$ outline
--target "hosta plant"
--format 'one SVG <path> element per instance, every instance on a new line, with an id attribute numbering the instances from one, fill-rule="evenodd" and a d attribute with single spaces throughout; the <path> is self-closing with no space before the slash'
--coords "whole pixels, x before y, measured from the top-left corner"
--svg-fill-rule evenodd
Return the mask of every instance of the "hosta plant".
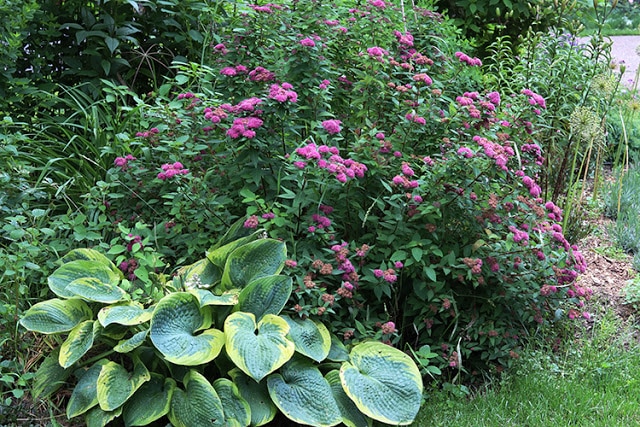
<path id="1" fill-rule="evenodd" d="M 104 426 L 119 417 L 128 426 L 146 425 L 166 417 L 174 426 L 236 426 L 263 425 L 272 421 L 279 411 L 297 424 L 327 426 L 343 423 L 349 426 L 370 426 L 373 420 L 396 425 L 406 425 L 412 422 L 421 404 L 423 387 L 420 372 L 410 357 L 399 350 L 376 341 L 363 342 L 348 349 L 320 322 L 281 313 L 292 291 L 292 278 L 280 274 L 285 264 L 286 248 L 283 242 L 265 237 L 264 232 L 245 228 L 239 222 L 199 261 L 183 268 L 165 285 L 160 299 L 144 304 L 130 296 L 129 283 L 120 270 L 104 255 L 92 249 L 76 249 L 64 256 L 61 265 L 48 279 L 49 288 L 57 297 L 34 305 L 21 317 L 20 324 L 32 332 L 58 336 L 52 343 L 62 342 L 45 360 L 35 375 L 34 395 L 46 398 L 65 385 L 73 388 L 66 409 L 68 418 L 83 417 L 88 426 Z"/>

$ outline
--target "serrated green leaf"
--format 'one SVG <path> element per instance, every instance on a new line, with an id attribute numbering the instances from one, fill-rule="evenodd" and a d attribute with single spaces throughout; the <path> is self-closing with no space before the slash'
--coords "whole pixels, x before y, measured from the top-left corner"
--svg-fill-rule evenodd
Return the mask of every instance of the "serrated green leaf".
<path id="1" fill-rule="evenodd" d="M 92 319 L 93 313 L 89 307 L 84 301 L 78 300 L 70 300 L 52 299 L 35 304 L 28 310 L 24 314 L 19 323 L 28 330 L 45 334 L 54 334 L 70 331 L 83 321 Z"/>

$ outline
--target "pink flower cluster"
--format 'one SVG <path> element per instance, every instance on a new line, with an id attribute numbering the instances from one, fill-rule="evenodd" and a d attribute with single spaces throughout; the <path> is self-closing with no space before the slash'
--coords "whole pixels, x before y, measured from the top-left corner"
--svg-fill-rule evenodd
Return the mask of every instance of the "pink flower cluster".
<path id="1" fill-rule="evenodd" d="M 367 49 L 367 53 L 372 57 L 377 58 L 382 58 L 383 56 L 388 54 L 389 53 L 385 50 L 377 46 L 375 46 Z"/>
<path id="2" fill-rule="evenodd" d="M 308 47 L 314 47 L 315 45 L 315 43 L 313 39 L 306 37 L 308 38 L 301 39 L 299 43 L 303 46 Z"/>
<path id="3" fill-rule="evenodd" d="M 534 179 L 526 175 L 525 176 L 523 171 L 518 171 L 515 173 L 519 176 L 522 176 L 522 181 L 525 186 L 529 191 L 531 196 L 536 198 L 539 197 L 542 192 L 540 186 L 536 183 Z"/>
<path id="4" fill-rule="evenodd" d="M 413 76 L 413 80 L 417 82 L 423 82 L 428 86 L 432 85 L 433 82 L 431 78 L 425 73 L 418 73 L 420 74 L 416 74 Z"/>
<path id="5" fill-rule="evenodd" d="M 369 3 L 372 6 L 380 9 L 384 9 L 387 7 L 386 3 L 382 0 L 369 0 L 368 4 Z"/>
<path id="6" fill-rule="evenodd" d="M 404 34 L 396 30 L 395 32 L 394 30 L 394 35 L 396 38 L 399 44 L 406 47 L 413 47 L 414 43 L 414 39 L 413 37 L 408 31 Z"/>
<path id="7" fill-rule="evenodd" d="M 270 14 L 273 13 L 273 9 L 278 10 L 282 10 L 283 8 L 281 5 L 272 3 L 268 3 L 263 5 L 259 5 L 253 4 L 249 5 L 254 11 L 264 13 Z"/>
<path id="8" fill-rule="evenodd" d="M 158 173 L 157 178 L 161 180 L 166 180 L 172 178 L 177 175 L 185 175 L 189 173 L 189 170 L 184 168 L 181 162 L 175 162 L 173 163 L 169 163 L 161 165 L 162 172 Z"/>
<path id="9" fill-rule="evenodd" d="M 488 157 L 494 159 L 496 165 L 503 170 L 508 171 L 507 165 L 509 158 L 515 154 L 513 148 L 495 143 L 483 137 L 477 135 L 473 137 L 473 141 L 475 142 L 484 149 L 484 154 Z"/>
<path id="10" fill-rule="evenodd" d="M 136 157 L 135 157 L 130 154 L 129 154 L 124 157 L 117 157 L 114 161 L 114 165 L 120 167 L 122 171 L 125 171 L 129 167 L 127 162 L 137 160 Z"/>
<path id="11" fill-rule="evenodd" d="M 389 283 L 395 283 L 397 280 L 397 276 L 395 270 L 391 268 L 390 268 L 386 270 L 377 269 L 373 270 L 373 273 L 376 278 L 381 278 L 385 281 Z"/>
<path id="12" fill-rule="evenodd" d="M 546 102 L 544 98 L 540 95 L 536 93 L 535 93 L 529 89 L 524 89 L 520 92 L 528 97 L 528 100 L 530 105 L 534 106 L 538 106 L 542 108 L 546 108 Z"/>
<path id="13" fill-rule="evenodd" d="M 539 145 L 534 143 L 530 144 L 525 144 L 521 147 L 521 151 L 524 153 L 528 153 L 532 154 L 535 158 L 535 163 L 538 165 L 543 165 L 544 161 L 544 157 L 542 155 L 542 151 Z M 526 158 L 524 161 L 526 162 Z"/>
<path id="14" fill-rule="evenodd" d="M 293 86 L 286 82 L 279 84 L 271 84 L 268 97 L 282 103 L 289 101 L 293 103 L 297 103 L 298 96 L 296 92 L 292 90 Z"/>
<path id="15" fill-rule="evenodd" d="M 470 148 L 466 147 L 460 147 L 457 152 L 457 154 L 466 158 L 472 158 L 474 155 L 473 151 Z"/>
<path id="16" fill-rule="evenodd" d="M 330 227 L 332 223 L 330 219 L 328 217 L 318 214 L 313 214 L 312 216 L 312 220 L 315 224 L 316 225 L 309 226 L 308 229 L 309 232 L 312 233 L 319 229 L 325 229 Z"/>
<path id="17" fill-rule="evenodd" d="M 409 113 L 405 115 L 405 119 L 406 119 L 411 122 L 417 123 L 421 125 L 425 125 L 426 123 L 426 119 L 414 113 Z"/>
<path id="18" fill-rule="evenodd" d="M 474 57 L 470 57 L 462 52 L 459 51 L 455 53 L 455 55 L 459 60 L 461 62 L 465 63 L 470 66 L 482 66 L 482 61 L 478 58 Z"/>
<path id="19" fill-rule="evenodd" d="M 226 132 L 228 136 L 235 139 L 241 137 L 250 138 L 254 138 L 256 135 L 255 129 L 259 128 L 264 122 L 259 118 L 249 116 L 251 117 L 242 117 L 234 119 L 232 126 Z"/>
<path id="20" fill-rule="evenodd" d="M 327 89 L 329 86 L 331 82 L 329 80 L 325 79 L 324 80 L 323 79 L 319 85 L 319 88 L 323 90 Z"/>
<path id="21" fill-rule="evenodd" d="M 254 229 L 258 227 L 259 221 L 258 217 L 256 215 L 252 215 L 243 223 L 243 227 L 245 228 Z"/>
<path id="22" fill-rule="evenodd" d="M 355 268 L 347 256 L 349 255 L 348 244 L 345 242 L 339 245 L 334 245 L 330 248 L 335 254 L 335 258 L 338 264 L 337 265 L 339 270 L 343 271 L 343 280 L 350 280 L 357 281 L 358 279 L 355 273 Z"/>
<path id="23" fill-rule="evenodd" d="M 317 166 L 321 169 L 325 169 L 335 176 L 338 181 L 345 184 L 349 179 L 358 178 L 362 178 L 367 170 L 367 167 L 363 164 L 350 159 L 344 159 L 339 155 L 339 151 L 337 147 L 331 147 L 324 145 L 318 146 L 314 143 L 310 143 L 305 146 L 297 148 L 295 153 L 307 160 L 315 160 Z M 298 167 L 304 168 L 307 164 L 303 161 L 293 163 Z"/>
<path id="24" fill-rule="evenodd" d="M 415 173 L 408 163 L 403 162 L 401 168 L 402 175 L 395 175 L 392 181 L 392 185 L 397 186 L 401 186 L 406 189 L 411 189 L 419 187 L 419 182 L 416 180 L 410 180 L 409 178 L 414 177 Z"/>
<path id="25" fill-rule="evenodd" d="M 331 135 L 340 133 L 341 131 L 341 126 L 342 122 L 339 120 L 332 119 L 328 120 L 322 121 L 321 126 Z"/>
<path id="26" fill-rule="evenodd" d="M 513 233 L 513 241 L 516 243 L 520 243 L 524 246 L 528 245 L 529 239 L 529 235 L 526 231 L 520 230 L 514 226 L 509 226 L 508 228 L 511 233 Z"/>
<path id="27" fill-rule="evenodd" d="M 153 136 L 158 134 L 159 133 L 159 129 L 155 127 L 152 128 L 148 130 L 150 131 L 138 132 L 136 133 L 136 137 L 150 138 Z"/>
<path id="28" fill-rule="evenodd" d="M 230 77 L 235 76 L 241 74 L 246 74 L 248 70 L 246 66 L 242 65 L 237 65 L 235 66 L 231 66 L 225 67 L 220 70 L 220 74 Z"/>
<path id="29" fill-rule="evenodd" d="M 275 74 L 272 72 L 261 66 L 259 66 L 254 69 L 250 71 L 248 75 L 250 80 L 256 82 L 267 82 L 275 80 Z"/>
<path id="30" fill-rule="evenodd" d="M 386 335 L 395 333 L 397 330 L 394 322 L 389 321 L 381 325 L 382 333 Z"/>
<path id="31" fill-rule="evenodd" d="M 547 214 L 548 218 L 554 221 L 561 222 L 563 218 L 563 213 L 561 208 L 555 205 L 552 201 L 548 201 L 545 205 L 545 209 L 550 212 Z"/>

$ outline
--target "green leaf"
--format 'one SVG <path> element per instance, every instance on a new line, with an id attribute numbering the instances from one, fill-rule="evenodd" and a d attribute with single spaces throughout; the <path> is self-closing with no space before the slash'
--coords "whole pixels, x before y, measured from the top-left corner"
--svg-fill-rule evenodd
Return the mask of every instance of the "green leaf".
<path id="1" fill-rule="evenodd" d="M 142 385 L 124 405 L 123 412 L 123 419 L 126 426 L 140 426 L 147 425 L 167 414 L 169 411 L 172 398 L 177 383 L 171 378 L 166 378 L 162 375 L 152 372 L 150 380 Z"/>
<path id="2" fill-rule="evenodd" d="M 97 317 L 104 328 L 113 323 L 128 326 L 138 325 L 146 322 L 151 319 L 152 314 L 152 310 L 145 310 L 141 303 L 131 301 L 126 303 L 104 307 L 99 311 Z"/>
<path id="3" fill-rule="evenodd" d="M 299 424 L 327 427 L 337 425 L 343 420 L 329 385 L 319 370 L 308 359 L 294 358 L 282 367 L 279 373 L 274 373 L 267 378 L 267 386 L 272 400 L 282 413 L 290 419 Z"/>
<path id="4" fill-rule="evenodd" d="M 277 408 L 272 402 L 268 392 L 266 382 L 258 383 L 238 369 L 232 369 L 229 373 L 241 396 L 249 405 L 250 409 L 251 423 L 252 426 L 261 426 L 266 424 L 273 420 L 277 412 Z"/>
<path id="5" fill-rule="evenodd" d="M 267 375 L 277 369 L 289 360 L 295 351 L 295 344 L 286 338 L 290 328 L 285 319 L 267 313 L 256 326 L 255 317 L 252 313 L 235 312 L 225 319 L 224 329 L 226 338 L 226 351 L 230 359 L 244 372 L 258 382 Z"/>
<path id="6" fill-rule="evenodd" d="M 166 296 L 159 301 L 152 315 L 150 331 L 150 338 L 154 345 L 169 362 L 181 365 L 192 366 L 206 363 L 217 357 L 224 345 L 225 340 L 223 332 L 215 329 L 207 329 L 211 324 L 211 310 L 207 307 L 201 308 L 195 297 L 188 292 L 178 292 Z M 195 333 L 204 329 L 207 330 L 197 335 Z"/>
<path id="7" fill-rule="evenodd" d="M 253 240 L 257 239 L 262 233 L 262 230 L 256 231 L 256 230 L 244 227 L 245 218 L 241 218 L 234 222 L 231 226 L 223 236 L 209 250 L 209 252 L 242 238 L 249 236 L 253 236 Z M 219 267 L 224 267 L 224 262 L 223 264 Z"/>
<path id="8" fill-rule="evenodd" d="M 116 39 L 108 36 L 104 38 L 105 43 L 109 50 L 111 54 L 113 54 L 119 45 L 121 43 Z"/>
<path id="9" fill-rule="evenodd" d="M 331 333 L 331 345 L 329 353 L 327 356 L 328 360 L 336 362 L 341 362 L 349 360 L 349 353 L 346 347 L 340 339 L 335 335 Z"/>
<path id="10" fill-rule="evenodd" d="M 93 313 L 89 307 L 84 301 L 78 300 L 70 300 L 52 299 L 35 304 L 28 310 L 24 314 L 19 323 L 30 331 L 46 334 L 54 334 L 70 331 L 83 321 L 93 318 Z"/>
<path id="11" fill-rule="evenodd" d="M 60 348 L 59 359 L 59 364 L 64 368 L 68 368 L 81 358 L 92 348 L 95 337 L 100 327 L 99 322 L 91 320 L 86 320 L 75 327 L 70 333 L 67 338 L 62 344 Z"/>
<path id="12" fill-rule="evenodd" d="M 214 295 L 211 291 L 204 289 L 191 289 L 187 291 L 196 297 L 200 306 L 200 307 L 211 306 L 232 306 L 237 304 L 239 300 L 239 290 L 232 290 L 225 292 L 221 295 Z"/>
<path id="13" fill-rule="evenodd" d="M 98 405 L 88 411 L 85 417 L 85 422 L 87 427 L 104 427 L 117 418 L 122 414 L 122 406 L 112 411 L 106 411 L 102 410 Z"/>
<path id="14" fill-rule="evenodd" d="M 415 262 L 420 262 L 422 258 L 423 254 L 422 248 L 414 247 L 411 249 L 412 257 L 417 261 Z"/>
<path id="15" fill-rule="evenodd" d="M 372 424 L 372 420 L 364 415 L 356 406 L 354 402 L 348 397 L 343 388 L 340 377 L 340 372 L 337 370 L 332 370 L 326 374 L 325 378 L 329 384 L 335 400 L 342 416 L 342 422 L 348 427 L 370 427 Z"/>
<path id="16" fill-rule="evenodd" d="M 56 348 L 53 352 L 46 357 L 36 372 L 33 382 L 32 389 L 32 394 L 34 398 L 46 399 L 49 397 L 63 385 L 71 374 L 71 369 L 62 368 L 58 362 L 60 348 Z"/>
<path id="17" fill-rule="evenodd" d="M 345 392 L 362 413 L 376 420 L 387 424 L 400 425 L 408 425 L 412 423 L 420 407 L 423 387 L 421 375 L 418 368 L 410 357 L 401 351 L 385 344 L 378 342 L 365 342 L 354 347 L 350 354 L 350 362 L 343 362 L 340 371 L 340 376 Z"/>
<path id="18" fill-rule="evenodd" d="M 141 385 L 150 379 L 150 373 L 146 367 L 137 356 L 133 356 L 133 372 L 129 372 L 121 365 L 111 361 L 103 366 L 98 377 L 97 388 L 98 403 L 104 411 L 111 411 L 117 408 L 126 402 L 135 392 Z"/>
<path id="19" fill-rule="evenodd" d="M 277 275 L 282 271 L 286 257 L 286 247 L 285 243 L 272 239 L 260 239 L 242 246 L 234 250 L 229 256 L 226 262 L 221 283 L 224 289 L 239 288 L 243 288 L 252 281 L 265 276 Z"/>
<path id="20" fill-rule="evenodd" d="M 251 409 L 248 402 L 241 396 L 238 387 L 230 380 L 226 378 L 220 378 L 213 382 L 213 386 L 221 400 L 227 427 L 247 427 L 251 422 Z"/>
<path id="21" fill-rule="evenodd" d="M 103 265 L 108 267 L 116 273 L 122 274 L 118 268 L 103 254 L 93 249 L 85 248 L 79 248 L 70 251 L 59 260 L 64 264 L 74 261 L 81 260 L 96 262 Z"/>
<path id="22" fill-rule="evenodd" d="M 120 353 L 128 353 L 132 351 L 144 343 L 146 339 L 148 334 L 148 330 L 144 330 L 139 332 L 138 332 L 131 337 L 125 340 L 120 340 L 117 345 L 113 347 L 113 350 Z"/>
<path id="23" fill-rule="evenodd" d="M 206 258 L 204 258 L 191 265 L 183 267 L 178 270 L 177 277 L 181 280 L 181 285 L 185 290 L 203 288 L 208 289 L 214 287 L 221 279 L 223 266 L 217 266 L 211 262 Z"/>
<path id="24" fill-rule="evenodd" d="M 69 419 L 82 414 L 98 404 L 97 387 L 98 378 L 103 366 L 109 362 L 105 359 L 101 359 L 84 372 L 80 377 L 71 395 L 67 404 L 66 414 Z"/>
<path id="25" fill-rule="evenodd" d="M 259 321 L 264 314 L 279 314 L 284 307 L 292 292 L 292 278 L 285 276 L 276 275 L 272 276 L 268 276 L 257 279 L 248 284 L 240 293 L 238 303 L 238 307 L 239 311 L 253 313 Z"/>
<path id="26" fill-rule="evenodd" d="M 125 299 L 126 299 L 127 295 L 123 290 L 116 285 L 109 283 L 105 283 L 94 277 L 82 277 L 73 281 L 66 286 L 65 291 L 75 296 L 87 301 L 104 303 L 109 304 L 116 303 Z"/>
<path id="27" fill-rule="evenodd" d="M 214 388 L 203 375 L 191 369 L 184 377 L 183 382 L 186 390 L 184 391 L 178 388 L 174 390 L 169 413 L 169 420 L 176 427 L 225 426 L 225 419 L 222 404 Z"/>
<path id="28" fill-rule="evenodd" d="M 294 342 L 296 351 L 318 362 L 320 362 L 328 356 L 331 346 L 331 337 L 329 332 L 325 325 L 321 323 L 317 323 L 310 319 L 293 319 L 288 316 L 282 316 L 286 321 L 290 327 L 289 338 Z"/>
<path id="29" fill-rule="evenodd" d="M 90 260 L 76 260 L 64 264 L 54 271 L 48 278 L 48 284 L 50 289 L 58 296 L 64 298 L 72 298 L 77 295 L 73 292 L 67 290 L 68 285 L 80 278 L 93 278 L 107 285 L 117 286 L 120 282 L 122 276 L 110 268 L 110 266 Z"/>

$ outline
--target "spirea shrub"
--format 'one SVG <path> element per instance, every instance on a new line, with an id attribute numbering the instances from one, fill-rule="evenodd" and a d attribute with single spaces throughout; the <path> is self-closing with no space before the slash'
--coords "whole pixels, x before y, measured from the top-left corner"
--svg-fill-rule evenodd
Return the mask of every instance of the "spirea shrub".
<path id="1" fill-rule="evenodd" d="M 444 16 L 424 9 L 401 10 L 387 2 L 371 1 L 356 9 L 309 3 L 239 7 L 218 30 L 207 57 L 208 65 L 178 64 L 180 75 L 140 108 L 140 129 L 124 144 L 110 148 L 115 163 L 106 175 L 102 195 L 88 200 L 122 228 L 146 223 L 150 245 L 155 245 L 168 267 L 199 257 L 210 244 L 207 236 L 216 235 L 240 218 L 246 228 L 264 228 L 269 235 L 286 243 L 290 256 L 284 272 L 294 278 L 294 290 L 286 308 L 289 313 L 322 320 L 349 345 L 372 337 L 402 348 L 428 345 L 440 355 L 435 362 L 443 369 L 472 371 L 509 366 L 530 329 L 549 321 L 589 316 L 582 307 L 591 293 L 575 280 L 586 266 L 580 252 L 563 236 L 561 208 L 542 198 L 539 179 L 545 155 L 537 138 L 546 105 L 544 97 L 528 88 L 513 94 L 482 85 L 481 61 L 473 56 Z M 128 241 L 121 253 L 112 253 L 118 266 L 129 259 Z M 126 273 L 134 282 L 136 271 L 128 263 Z"/>

